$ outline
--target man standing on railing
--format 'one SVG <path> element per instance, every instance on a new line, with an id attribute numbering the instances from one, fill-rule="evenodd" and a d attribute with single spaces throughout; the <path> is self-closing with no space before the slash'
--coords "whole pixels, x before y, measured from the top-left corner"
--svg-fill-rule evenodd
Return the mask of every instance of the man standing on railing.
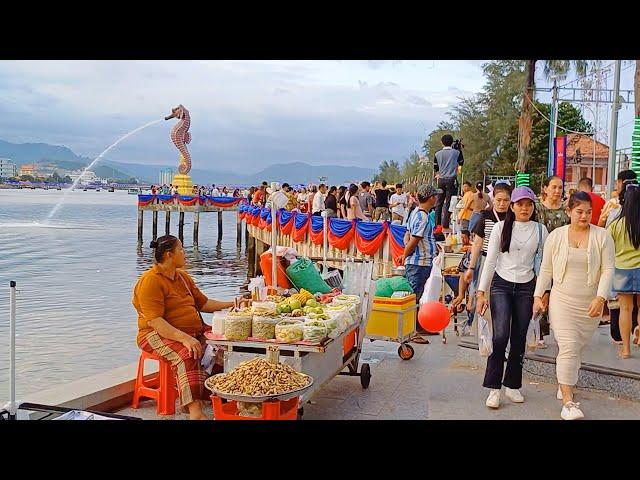
<path id="1" fill-rule="evenodd" d="M 416 295 L 416 302 L 418 303 L 423 293 L 425 284 L 431 273 L 433 259 L 437 256 L 438 252 L 433 230 L 435 226 L 429 215 L 429 211 L 434 207 L 438 195 L 443 194 L 441 190 L 429 185 L 421 185 L 417 190 L 418 207 L 412 211 L 407 223 L 407 231 L 404 238 L 405 245 L 403 254 L 405 270 L 405 275 Z M 430 343 L 425 339 L 417 335 L 412 341 L 419 343 Z M 417 328 L 418 333 L 423 334 L 427 332 Z"/>
<path id="2" fill-rule="evenodd" d="M 445 192 L 438 197 L 436 208 L 436 225 L 442 225 L 444 233 L 450 231 L 449 227 L 450 223 L 450 214 L 449 209 L 451 198 L 456 192 L 456 182 L 458 166 L 462 166 L 464 162 L 462 149 L 456 149 L 452 148 L 454 140 L 451 134 L 444 134 L 441 139 L 444 148 L 440 150 L 434 155 L 434 170 L 438 184 L 438 187 Z"/>

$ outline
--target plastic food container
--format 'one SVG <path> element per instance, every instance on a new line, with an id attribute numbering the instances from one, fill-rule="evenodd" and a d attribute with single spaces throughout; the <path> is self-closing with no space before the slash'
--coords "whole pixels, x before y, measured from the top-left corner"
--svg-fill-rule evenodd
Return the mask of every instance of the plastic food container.
<path id="1" fill-rule="evenodd" d="M 251 316 L 226 315 L 224 327 L 224 333 L 227 340 L 247 340 L 251 334 L 252 320 Z"/>
<path id="2" fill-rule="evenodd" d="M 327 337 L 328 331 L 326 325 L 321 321 L 315 321 L 311 320 L 304 323 L 303 328 L 303 340 L 306 341 L 319 344 Z"/>
<path id="3" fill-rule="evenodd" d="M 275 328 L 275 337 L 278 342 L 287 343 L 294 343 L 303 340 L 303 322 L 295 320 L 283 320 L 278 323 Z"/>
<path id="4" fill-rule="evenodd" d="M 225 320 L 227 316 L 227 312 L 213 312 L 212 329 L 213 334 L 223 335 L 224 333 Z"/>
<path id="5" fill-rule="evenodd" d="M 283 318 L 268 316 L 254 315 L 252 323 L 252 337 L 267 340 L 275 338 L 275 330 L 276 326 Z"/>

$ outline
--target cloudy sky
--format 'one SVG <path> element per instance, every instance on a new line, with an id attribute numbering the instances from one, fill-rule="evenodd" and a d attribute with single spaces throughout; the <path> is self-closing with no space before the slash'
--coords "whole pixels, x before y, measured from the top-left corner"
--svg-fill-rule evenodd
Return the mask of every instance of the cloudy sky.
<path id="1" fill-rule="evenodd" d="M 189 109 L 192 118 L 190 151 L 196 167 L 252 173 L 270 164 L 299 161 L 315 164 L 334 164 L 375 167 L 383 160 L 402 160 L 415 150 L 419 151 L 426 134 L 445 118 L 446 110 L 461 98 L 479 92 L 484 82 L 481 67 L 484 61 L 409 61 L 77 61 L 0 61 L 0 139 L 16 143 L 41 142 L 67 146 L 78 154 L 95 157 L 122 135 L 144 124 L 168 115 L 172 107 L 181 103 Z M 108 153 L 107 158 L 128 163 L 176 164 L 178 155 L 168 136 L 176 120 L 163 121 L 132 135 Z"/>
<path id="2" fill-rule="evenodd" d="M 313 164 L 334 164 L 376 167 L 381 161 L 406 158 L 413 150 L 419 150 L 426 135 L 445 115 L 446 110 L 462 96 L 471 95 L 482 88 L 481 61 L 246 61 L 0 61 L 0 138 L 14 143 L 41 142 L 67 146 L 79 154 L 94 157 L 122 135 L 139 126 L 169 114 L 172 107 L 181 103 L 189 109 L 192 119 L 190 152 L 197 168 L 215 168 L 248 173 L 273 163 L 302 161 Z M 110 159 L 132 163 L 175 164 L 178 155 L 169 138 L 169 133 L 176 120 L 150 126 L 124 141 L 107 154 Z"/>

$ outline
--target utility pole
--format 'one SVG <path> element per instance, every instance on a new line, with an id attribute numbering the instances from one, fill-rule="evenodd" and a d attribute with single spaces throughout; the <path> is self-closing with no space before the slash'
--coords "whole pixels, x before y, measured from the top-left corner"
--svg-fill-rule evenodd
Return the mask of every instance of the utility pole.
<path id="1" fill-rule="evenodd" d="M 549 135 L 548 156 L 548 162 L 547 177 L 553 175 L 554 151 L 554 141 L 557 129 L 557 117 L 556 113 L 558 108 L 557 82 L 554 77 L 554 81 L 552 89 L 552 93 L 551 118 Z"/>
<path id="2" fill-rule="evenodd" d="M 618 114 L 620 107 L 619 97 L 621 65 L 621 60 L 617 60 L 615 64 L 614 83 L 614 94 L 612 106 L 612 115 L 611 120 L 609 156 L 607 178 L 608 176 L 607 189 L 607 195 L 610 199 L 614 187 L 616 174 L 615 169 L 616 152 L 617 142 Z"/>

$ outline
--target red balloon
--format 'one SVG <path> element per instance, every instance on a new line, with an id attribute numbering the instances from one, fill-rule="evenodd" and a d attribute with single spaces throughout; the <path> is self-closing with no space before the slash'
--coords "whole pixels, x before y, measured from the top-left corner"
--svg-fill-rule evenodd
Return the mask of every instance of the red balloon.
<path id="1" fill-rule="evenodd" d="M 430 302 L 421 305 L 418 314 L 418 321 L 424 330 L 432 333 L 436 333 L 444 330 L 450 321 L 450 312 L 446 306 L 437 302 Z"/>

